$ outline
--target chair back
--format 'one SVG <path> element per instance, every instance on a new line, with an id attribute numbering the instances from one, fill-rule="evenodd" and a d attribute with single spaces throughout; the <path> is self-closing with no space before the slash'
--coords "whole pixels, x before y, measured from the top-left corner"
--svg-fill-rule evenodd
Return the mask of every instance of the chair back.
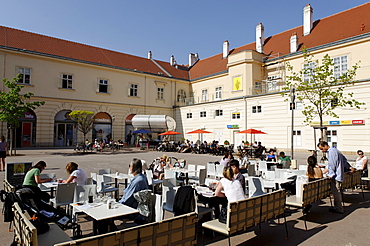
<path id="1" fill-rule="evenodd" d="M 90 177 L 89 176 L 86 180 L 86 185 L 93 185 L 93 179 Z"/>
<path id="2" fill-rule="evenodd" d="M 249 164 L 248 169 L 248 176 L 256 176 L 256 164 Z"/>
<path id="3" fill-rule="evenodd" d="M 147 170 L 146 171 L 146 176 L 148 183 L 148 185 L 152 185 L 153 183 L 153 171 L 149 169 Z"/>
<path id="4" fill-rule="evenodd" d="M 249 197 L 253 197 L 258 196 L 265 194 L 264 190 L 264 186 L 262 181 L 261 178 L 257 177 L 249 177 L 248 179 L 248 183 Z"/>
<path id="5" fill-rule="evenodd" d="M 208 162 L 207 165 L 207 176 L 215 176 L 216 172 L 216 168 L 214 162 Z"/>
<path id="6" fill-rule="evenodd" d="M 275 171 L 266 171 L 265 174 L 265 179 L 267 180 L 271 180 L 275 179 Z"/>
<path id="7" fill-rule="evenodd" d="M 223 176 L 223 172 L 224 166 L 220 164 L 214 166 L 216 166 L 216 177 L 218 177 L 222 178 Z"/>
<path id="8" fill-rule="evenodd" d="M 175 178 L 175 172 L 172 170 L 168 169 L 164 169 L 164 178 L 167 179 Z"/>
<path id="9" fill-rule="evenodd" d="M 74 195 L 75 191 L 76 183 L 72 182 L 74 183 L 58 183 L 55 200 L 56 201 L 56 205 L 62 204 L 66 204 L 73 203 L 74 199 Z"/>
<path id="10" fill-rule="evenodd" d="M 87 201 L 90 193 L 90 191 L 93 195 L 95 199 L 97 193 L 96 190 L 96 185 L 82 185 L 80 186 L 76 186 L 75 189 L 74 198 L 73 202 L 75 203 L 83 201 Z M 82 194 L 83 192 L 83 196 Z"/>
<path id="11" fill-rule="evenodd" d="M 97 174 L 95 173 L 90 173 L 90 177 L 92 178 L 93 182 L 97 182 Z"/>
<path id="12" fill-rule="evenodd" d="M 153 194 L 153 198 L 155 211 L 155 221 L 157 222 L 162 220 L 163 213 L 162 206 L 162 195 L 157 194 Z"/>
<path id="13" fill-rule="evenodd" d="M 98 194 L 99 193 L 105 192 L 104 191 L 105 186 L 104 183 L 104 179 L 103 175 L 96 175 L 96 180 L 97 184 L 96 185 Z"/>
<path id="14" fill-rule="evenodd" d="M 176 179 L 174 178 L 170 178 L 172 179 L 164 179 L 163 183 L 162 184 L 162 204 L 166 204 L 166 206 L 162 208 L 168 208 L 165 210 L 172 212 L 173 210 L 173 206 L 176 194 L 177 188 L 178 188 L 176 185 Z"/>
<path id="15" fill-rule="evenodd" d="M 104 178 L 104 182 L 112 182 L 112 178 L 105 176 L 103 174 L 111 174 L 111 169 L 99 169 L 98 171 L 98 175 L 102 175 L 103 175 Z"/>
<path id="16" fill-rule="evenodd" d="M 199 185 L 203 185 L 205 184 L 206 174 L 206 169 L 200 169 L 199 172 Z"/>
<path id="17" fill-rule="evenodd" d="M 289 169 L 291 164 L 291 161 L 282 161 L 282 168 L 285 169 Z"/>
<path id="18" fill-rule="evenodd" d="M 259 161 L 258 167 L 258 171 L 260 171 L 264 172 L 268 170 L 266 161 Z"/>

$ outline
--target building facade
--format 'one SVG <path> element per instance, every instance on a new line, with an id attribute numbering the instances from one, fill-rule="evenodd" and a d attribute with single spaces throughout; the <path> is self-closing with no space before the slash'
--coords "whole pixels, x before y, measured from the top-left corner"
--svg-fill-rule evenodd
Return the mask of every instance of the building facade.
<path id="1" fill-rule="evenodd" d="M 358 101 L 366 103 L 361 109 L 347 108 L 337 108 L 336 112 L 339 118 L 324 118 L 329 143 L 345 151 L 370 151 L 369 98 L 370 59 L 367 54 L 370 49 L 370 2 L 334 15 L 313 22 L 313 9 L 309 4 L 303 8 L 303 23 L 296 28 L 265 38 L 263 24 L 259 23 L 256 27 L 256 42 L 231 49 L 228 40 L 221 45 L 222 53 L 200 60 L 198 54 L 189 54 L 189 65 L 177 65 L 174 56 L 167 62 L 155 60 L 150 51 L 147 58 L 139 57 L 0 26 L 0 78 L 13 78 L 19 73 L 23 75 L 21 83 L 25 90 L 36 94 L 31 100 L 46 101 L 45 105 L 33 111 L 26 112 L 24 118 L 20 119 L 21 127 L 17 130 L 18 146 L 70 146 L 83 141 L 81 134 L 77 132 L 74 122 L 67 116 L 70 111 L 80 109 L 93 111 L 95 115 L 95 127 L 89 138 L 113 139 L 126 141 L 127 134 L 133 130 L 130 120 L 133 115 L 168 115 L 174 118 L 177 124 L 176 130 L 184 134 L 173 138 L 178 141 L 182 137 L 196 141 L 199 136 L 185 133 L 200 127 L 213 133 L 200 135 L 202 142 L 216 140 L 222 143 L 226 140 L 237 145 L 243 140 L 261 141 L 264 145 L 281 149 L 290 149 L 292 133 L 295 150 L 305 151 L 314 148 L 315 143 L 313 126 L 318 125 L 315 121 L 305 126 L 301 109 L 306 102 L 297 102 L 294 112 L 294 124 L 293 130 L 289 101 L 280 95 L 287 76 L 286 65 L 290 64 L 298 71 L 310 64 L 304 64 L 302 49 L 306 47 L 311 54 L 319 61 L 328 53 L 335 62 L 335 71 L 339 73 L 345 72 L 360 61 L 355 83 L 345 91 L 353 92 Z M 252 136 L 236 132 L 254 127 L 268 134 Z M 2 121 L 0 128 L 2 134 L 6 133 L 6 124 Z M 157 133 L 153 133 L 153 138 L 157 138 Z"/>

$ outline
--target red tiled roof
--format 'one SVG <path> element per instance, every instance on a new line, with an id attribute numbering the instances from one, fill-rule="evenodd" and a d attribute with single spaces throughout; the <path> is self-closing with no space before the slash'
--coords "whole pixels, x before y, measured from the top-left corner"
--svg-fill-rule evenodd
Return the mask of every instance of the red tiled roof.
<path id="1" fill-rule="evenodd" d="M 167 76 L 154 62 L 149 59 L 144 58 L 122 53 L 78 43 L 55 38 L 33 33 L 6 27 L 0 26 L 0 45 L 20 49 L 24 49 L 28 51 L 41 53 L 93 63 L 104 64 L 104 65 L 113 66 L 125 69 Z M 172 67 L 173 77 L 179 75 L 181 79 L 188 79 L 187 72 L 175 70 L 177 69 Z"/>
<path id="2" fill-rule="evenodd" d="M 303 36 L 303 25 L 272 36 L 265 39 L 264 52 L 267 55 L 271 55 L 279 53 L 282 55 L 290 54 L 290 37 L 297 32 L 300 51 L 304 45 L 305 47 L 311 48 L 341 40 L 370 32 L 370 3 L 367 3 L 325 18 L 314 21 L 313 28 L 309 35 Z M 190 70 L 190 78 L 193 80 L 221 72 L 227 70 L 226 64 L 226 59 L 222 59 L 222 53 L 199 61 Z M 230 54 L 239 52 L 245 50 L 255 50 L 255 42 L 236 48 L 230 52 Z"/>

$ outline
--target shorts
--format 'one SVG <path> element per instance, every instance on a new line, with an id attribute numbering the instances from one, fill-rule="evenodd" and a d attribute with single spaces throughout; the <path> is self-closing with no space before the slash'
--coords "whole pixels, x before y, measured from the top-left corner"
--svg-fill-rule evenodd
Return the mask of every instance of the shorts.
<path id="1" fill-rule="evenodd" d="M 6 158 L 6 151 L 0 151 L 0 158 Z"/>

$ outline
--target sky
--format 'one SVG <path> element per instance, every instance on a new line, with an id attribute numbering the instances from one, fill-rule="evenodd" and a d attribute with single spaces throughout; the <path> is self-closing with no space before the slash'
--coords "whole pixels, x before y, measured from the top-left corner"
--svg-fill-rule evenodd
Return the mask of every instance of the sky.
<path id="1" fill-rule="evenodd" d="M 0 18 L 0 25 L 76 42 L 90 45 L 146 58 L 148 51 L 152 51 L 154 59 L 168 61 L 173 54 L 178 64 L 187 64 L 189 53 L 199 53 L 200 60 L 221 53 L 224 40 L 228 40 L 232 49 L 255 41 L 255 28 L 258 23 L 263 23 L 266 37 L 303 25 L 303 9 L 306 4 L 311 4 L 313 11 L 313 20 L 321 19 L 367 2 L 360 0 L 313 0 L 309 1 L 295 0 L 191 0 L 184 1 L 174 0 L 63 0 L 59 1 L 51 0 L 0 0 L 1 13 Z"/>

